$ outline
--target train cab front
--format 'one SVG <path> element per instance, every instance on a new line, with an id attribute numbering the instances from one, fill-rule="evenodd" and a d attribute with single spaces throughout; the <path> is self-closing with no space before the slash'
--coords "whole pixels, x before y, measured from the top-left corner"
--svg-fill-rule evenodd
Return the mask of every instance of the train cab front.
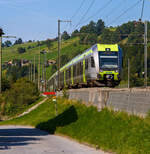
<path id="1" fill-rule="evenodd" d="M 119 68 L 120 64 L 119 53 L 118 51 L 111 51 L 111 49 L 110 48 L 106 48 L 105 51 L 101 52 L 99 52 L 99 73 L 97 74 L 97 78 L 108 86 L 120 84 L 119 83 L 121 79 L 120 74 L 120 66 Z"/>

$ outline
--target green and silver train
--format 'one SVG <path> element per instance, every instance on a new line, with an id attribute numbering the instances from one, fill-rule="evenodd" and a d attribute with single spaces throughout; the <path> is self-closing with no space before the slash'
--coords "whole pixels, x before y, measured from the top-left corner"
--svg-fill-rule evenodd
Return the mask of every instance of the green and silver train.
<path id="1" fill-rule="evenodd" d="M 122 49 L 116 44 L 95 44 L 80 55 L 77 56 L 60 69 L 60 89 L 67 87 L 67 88 L 87 86 L 93 87 L 91 86 L 100 86 L 104 85 L 109 87 L 113 87 L 117 86 L 120 82 L 121 80 L 122 60 Z M 58 87 L 58 72 L 57 72 L 52 75 L 48 81 L 48 85 L 50 90 L 56 90 Z"/>

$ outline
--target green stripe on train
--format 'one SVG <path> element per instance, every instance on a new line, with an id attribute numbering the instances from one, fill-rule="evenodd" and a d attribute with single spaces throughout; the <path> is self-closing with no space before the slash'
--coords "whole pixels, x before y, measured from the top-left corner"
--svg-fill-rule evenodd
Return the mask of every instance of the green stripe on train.
<path id="1" fill-rule="evenodd" d="M 66 88 L 66 70 L 64 70 L 64 85 Z"/>
<path id="2" fill-rule="evenodd" d="M 85 58 L 83 61 L 83 82 L 86 83 L 86 79 L 85 72 Z"/>
<path id="3" fill-rule="evenodd" d="M 73 66 L 71 66 L 71 74 L 72 86 L 74 84 L 73 77 Z"/>

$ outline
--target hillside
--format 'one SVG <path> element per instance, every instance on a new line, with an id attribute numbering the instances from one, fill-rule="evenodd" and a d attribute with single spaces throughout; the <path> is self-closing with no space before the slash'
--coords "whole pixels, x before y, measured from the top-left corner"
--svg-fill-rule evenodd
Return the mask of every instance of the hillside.
<path id="1" fill-rule="evenodd" d="M 63 32 L 62 36 L 61 49 L 61 67 L 70 60 L 77 55 L 81 53 L 91 46 L 96 43 L 112 44 L 116 43 L 120 44 L 120 45 L 123 50 L 123 67 L 122 80 L 127 81 L 127 72 L 128 68 L 127 65 L 128 59 L 130 59 L 131 75 L 130 79 L 131 79 L 132 86 L 142 86 L 144 83 L 144 79 L 142 74 L 144 66 L 144 50 L 143 41 L 144 25 L 142 22 L 134 21 L 130 21 L 119 26 L 115 27 L 105 27 L 105 24 L 101 19 L 96 22 L 91 21 L 90 23 L 80 28 L 80 30 L 76 30 L 72 32 L 71 37 L 67 34 L 70 39 L 64 41 Z M 3 53 L 3 62 L 13 59 L 24 59 L 33 60 L 34 56 L 36 56 L 36 64 L 38 64 L 38 58 L 40 51 L 44 50 L 47 51 L 47 56 L 46 54 L 47 59 L 57 60 L 58 42 L 54 40 L 49 51 L 45 41 L 41 41 L 39 46 L 39 42 L 23 43 L 25 44 L 11 46 L 13 47 L 4 48 Z M 57 63 L 54 65 L 52 65 L 46 68 L 46 75 L 47 79 L 56 71 L 57 67 Z M 26 52 L 21 54 L 18 53 L 17 50 L 18 47 L 24 47 L 26 50 Z M 148 41 L 150 35 L 150 22 L 148 22 Z M 150 43 L 148 42 L 148 62 L 150 58 L 149 52 L 150 48 Z M 150 74 L 149 68 L 150 63 L 148 63 L 148 81 Z M 43 65 L 44 56 L 45 55 L 41 55 L 41 62 Z M 134 60 L 136 56 L 136 61 Z"/>
<path id="2" fill-rule="evenodd" d="M 34 56 L 38 56 L 40 51 L 44 50 L 47 51 L 47 56 L 48 60 L 52 55 L 52 58 L 57 56 L 56 55 L 55 53 L 57 50 L 57 42 L 54 42 L 52 43 L 53 45 L 49 52 L 48 47 L 47 49 L 46 45 L 43 45 L 37 46 L 38 43 L 36 42 L 29 42 L 31 43 L 27 43 L 16 45 L 12 45 L 14 46 L 8 47 L 3 49 L 3 62 L 6 61 L 13 59 L 19 59 L 23 58 L 24 59 L 33 60 Z M 78 40 L 76 37 L 75 39 L 71 39 L 67 41 L 62 42 L 62 49 L 67 46 L 77 41 Z M 27 51 L 24 53 L 20 54 L 17 52 L 17 48 L 19 47 L 23 47 L 26 48 Z M 31 49 L 28 49 L 29 46 L 31 46 Z"/>
<path id="3" fill-rule="evenodd" d="M 2 60 L 3 64 L 6 60 L 7 61 L 14 59 L 23 59 L 32 60 L 33 63 L 34 57 L 35 55 L 36 59 L 36 66 L 38 63 L 39 55 L 40 51 L 44 50 L 47 51 L 46 58 L 49 59 L 57 60 L 57 57 L 58 45 L 57 41 L 56 41 L 52 43 L 52 45 L 50 52 L 45 44 L 43 45 L 37 46 L 38 42 L 33 42 L 16 45 L 9 47 L 3 49 Z M 61 46 L 61 55 L 65 55 L 67 58 L 67 60 L 71 59 L 74 56 L 82 52 L 89 47 L 86 45 L 79 45 L 79 38 L 77 37 L 64 41 L 62 41 Z M 46 68 L 47 75 L 46 73 L 47 78 L 49 78 L 51 74 L 52 65 Z M 18 53 L 17 49 L 18 47 L 22 47 L 26 49 L 26 52 L 21 54 Z M 44 59 L 44 55 L 41 54 L 41 63 L 43 63 Z M 28 49 L 30 45 L 30 47 L 32 48 Z M 64 62 L 63 63 L 64 65 Z"/>

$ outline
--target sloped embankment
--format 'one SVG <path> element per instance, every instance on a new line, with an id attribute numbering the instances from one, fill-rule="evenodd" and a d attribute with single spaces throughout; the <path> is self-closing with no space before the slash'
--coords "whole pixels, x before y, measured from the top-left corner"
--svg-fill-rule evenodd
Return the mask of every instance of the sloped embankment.
<path id="1" fill-rule="evenodd" d="M 55 116 L 55 104 L 50 100 L 49 100 L 42 104 L 37 108 L 35 110 L 24 116 L 13 120 L 2 122 L 0 124 L 5 124 L 30 125 L 47 131 L 52 134 L 54 133 L 63 135 L 68 136 L 83 143 L 87 143 L 95 146 L 104 150 L 106 150 L 124 154 L 131 153 L 138 154 L 150 153 L 150 118 L 143 119 L 136 116 L 130 116 L 123 112 L 119 112 L 109 111 L 108 109 L 104 109 L 99 113 L 96 108 L 91 106 L 87 107 L 79 102 L 75 102 L 62 99 L 58 99 L 58 114 L 59 115 Z"/>

